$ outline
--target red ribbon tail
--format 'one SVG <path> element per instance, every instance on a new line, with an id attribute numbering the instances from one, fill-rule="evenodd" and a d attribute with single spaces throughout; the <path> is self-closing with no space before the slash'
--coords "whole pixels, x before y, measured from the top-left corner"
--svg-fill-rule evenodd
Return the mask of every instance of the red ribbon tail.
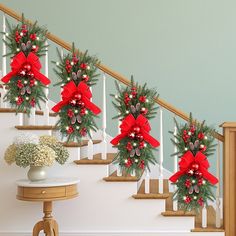
<path id="1" fill-rule="evenodd" d="M 35 78 L 41 82 L 41 83 L 45 85 L 49 85 L 50 84 L 50 80 L 44 75 L 38 71 L 37 70 L 33 70 L 33 72 L 35 76 Z"/>
<path id="2" fill-rule="evenodd" d="M 206 170 L 201 172 L 203 173 L 203 177 L 207 180 L 213 185 L 217 184 L 218 183 L 218 179 L 213 175 Z"/>
<path id="3" fill-rule="evenodd" d="M 7 83 L 9 82 L 11 78 L 16 74 L 12 72 L 12 71 L 10 72 L 1 79 L 2 82 L 6 84 Z"/>
<path id="4" fill-rule="evenodd" d="M 56 113 L 60 111 L 62 107 L 66 104 L 65 101 L 60 101 L 59 103 L 55 105 L 52 109 L 52 111 L 56 112 Z"/>
<path id="5" fill-rule="evenodd" d="M 174 183 L 182 176 L 184 172 L 183 171 L 179 171 L 177 172 L 169 178 L 170 181 Z"/>
<path id="6" fill-rule="evenodd" d="M 117 145 L 122 138 L 126 137 L 127 134 L 126 133 L 122 133 L 120 134 L 110 141 L 111 144 L 116 145 Z"/>
<path id="7" fill-rule="evenodd" d="M 87 99 L 84 99 L 85 107 L 91 111 L 96 115 L 98 115 L 101 111 L 102 110 L 93 103 Z"/>
<path id="8" fill-rule="evenodd" d="M 159 140 L 157 140 L 147 133 L 145 132 L 141 133 L 143 134 L 144 140 L 148 142 L 152 147 L 157 147 L 161 144 L 157 141 Z"/>

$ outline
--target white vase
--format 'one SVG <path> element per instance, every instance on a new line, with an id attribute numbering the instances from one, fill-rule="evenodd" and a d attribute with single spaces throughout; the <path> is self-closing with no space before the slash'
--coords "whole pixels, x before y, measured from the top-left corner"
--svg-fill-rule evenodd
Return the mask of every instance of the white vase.
<path id="1" fill-rule="evenodd" d="M 30 168 L 27 174 L 29 180 L 32 181 L 36 181 L 45 180 L 47 176 L 46 169 L 46 167 L 42 166 L 30 166 Z"/>

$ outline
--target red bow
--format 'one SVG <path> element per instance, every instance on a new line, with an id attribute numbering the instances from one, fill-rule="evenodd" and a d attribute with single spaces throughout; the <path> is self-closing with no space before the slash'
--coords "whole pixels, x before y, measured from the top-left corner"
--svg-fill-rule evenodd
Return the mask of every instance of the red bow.
<path id="1" fill-rule="evenodd" d="M 214 185 L 218 183 L 218 179 L 210 173 L 208 172 L 208 168 L 210 167 L 209 163 L 206 157 L 202 152 L 198 152 L 195 157 L 191 151 L 188 151 L 182 156 L 180 161 L 179 164 L 179 168 L 181 169 L 169 178 L 170 181 L 175 182 L 183 175 L 187 172 L 193 163 L 195 163 L 199 165 L 199 172 L 203 173 L 202 174 L 202 177 L 209 181 L 210 183 Z"/>
<path id="2" fill-rule="evenodd" d="M 132 128 L 136 126 L 137 126 L 140 128 L 140 132 L 139 132 L 143 137 L 143 139 L 149 143 L 154 147 L 158 147 L 160 144 L 156 139 L 152 137 L 149 133 L 151 129 L 148 120 L 143 115 L 139 115 L 136 120 L 132 114 L 130 114 L 124 118 L 121 125 L 120 126 L 121 132 L 122 133 L 117 136 L 111 141 L 111 144 L 116 145 L 120 142 L 119 141 L 125 137 L 126 137 L 132 132 Z"/>
<path id="3" fill-rule="evenodd" d="M 12 71 L 2 78 L 2 80 L 4 83 L 8 83 L 11 78 L 19 73 L 20 69 L 22 68 L 25 63 L 30 64 L 31 68 L 31 72 L 33 73 L 35 78 L 45 85 L 46 85 L 50 84 L 50 80 L 38 71 L 41 69 L 41 64 L 38 57 L 33 53 L 29 53 L 27 57 L 25 55 L 23 52 L 21 52 L 17 54 L 13 59 L 10 66 Z"/>
<path id="4" fill-rule="evenodd" d="M 85 107 L 90 110 L 95 114 L 97 115 L 98 114 L 101 112 L 100 108 L 98 107 L 89 100 L 92 98 L 92 94 L 87 84 L 83 82 L 80 82 L 78 86 L 72 81 L 65 85 L 61 94 L 62 96 L 62 101 L 55 105 L 52 109 L 55 112 L 59 112 L 60 109 L 64 106 L 70 103 L 70 101 L 74 99 L 76 95 L 80 95 L 80 101 L 84 103 Z"/>

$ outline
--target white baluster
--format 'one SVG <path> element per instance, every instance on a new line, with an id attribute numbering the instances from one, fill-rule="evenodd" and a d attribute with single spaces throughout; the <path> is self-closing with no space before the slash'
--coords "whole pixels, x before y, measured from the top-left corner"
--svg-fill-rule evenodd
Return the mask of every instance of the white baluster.
<path id="1" fill-rule="evenodd" d="M 64 56 L 64 52 L 62 47 L 60 51 L 61 55 L 62 60 Z M 62 93 L 63 89 L 64 84 L 62 84 L 61 87 L 61 91 Z"/>
<path id="2" fill-rule="evenodd" d="M 35 125 L 36 123 L 36 115 L 35 117 L 36 108 L 34 107 L 31 108 L 31 113 L 29 117 L 25 118 L 28 120 L 28 125 Z M 19 115 L 21 114 L 20 112 Z"/>
<path id="3" fill-rule="evenodd" d="M 120 166 L 118 164 L 117 166 L 117 176 L 122 176 L 122 171 Z"/>
<path id="4" fill-rule="evenodd" d="M 118 164 L 117 166 L 117 176 L 122 176 L 122 171 L 120 166 Z M 118 128 L 118 134 L 120 134 L 120 128 L 121 122 L 119 118 L 118 121 L 118 125 L 117 130 Z M 120 114 L 120 113 L 119 112 L 119 114 Z"/>
<path id="5" fill-rule="evenodd" d="M 144 189 L 145 193 L 146 194 L 150 193 L 150 174 L 148 170 L 146 171 L 145 182 L 145 191 Z"/>
<path id="6" fill-rule="evenodd" d="M 3 108 L 4 108 L 5 104 L 4 103 L 4 97 L 6 93 L 6 91 L 5 86 L 0 82 L 0 84 L 2 84 L 2 86 L 0 94 L 0 107 Z M 2 71 L 0 71 L 0 81 L 2 79 Z"/>
<path id="7" fill-rule="evenodd" d="M 207 226 L 207 213 L 206 204 L 204 204 L 202 211 L 202 228 L 206 228 Z"/>
<path id="8" fill-rule="evenodd" d="M 178 170 L 178 157 L 176 154 L 174 157 L 174 172 L 175 174 Z M 178 210 L 178 202 L 176 198 L 174 201 L 173 199 L 173 210 L 176 211 Z M 177 135 L 177 128 L 175 124 L 174 131 L 174 135 Z M 176 145 L 174 145 L 174 152 L 175 154 L 178 150 Z M 177 142 L 177 140 L 178 139 L 174 138 L 174 141 Z M 174 188 L 174 191 L 176 191 L 177 187 L 176 189 L 176 185 Z"/>
<path id="9" fill-rule="evenodd" d="M 159 154 L 160 152 L 159 159 L 159 193 L 163 193 L 163 157 L 164 153 L 163 152 L 163 112 L 161 106 L 160 109 L 160 138 L 160 145 Z"/>
<path id="10" fill-rule="evenodd" d="M 107 149 L 106 132 L 106 122 L 107 124 L 106 117 L 106 76 L 104 72 L 103 77 L 103 112 L 102 129 L 102 139 L 103 137 L 102 146 L 102 159 L 107 159 Z"/>
<path id="11" fill-rule="evenodd" d="M 7 62 L 6 59 L 8 59 L 4 56 L 3 58 L 2 56 L 2 74 L 1 78 L 6 75 Z M 3 86 L 1 94 L 1 107 L 5 108 L 7 107 L 7 103 L 2 101 L 4 100 L 3 99 L 6 93 L 6 90 L 4 85 L 1 86 Z M 6 40 L 6 35 L 4 33 L 6 33 L 6 18 L 5 14 L 3 14 L 3 40 L 5 40 Z M 6 45 L 4 41 L 3 41 L 2 50 L 2 55 L 5 55 L 6 53 Z"/>
<path id="12" fill-rule="evenodd" d="M 87 155 L 89 160 L 92 160 L 93 158 L 93 143 L 92 139 L 93 137 L 93 133 L 91 129 L 90 133 L 91 137 L 89 137 L 87 149 Z M 90 90 L 92 94 L 92 89 L 90 86 Z M 91 100 L 92 102 L 92 99 Z"/>
<path id="13" fill-rule="evenodd" d="M 45 92 L 46 98 L 45 106 L 43 110 L 44 112 L 44 125 L 49 125 L 49 104 L 48 100 L 49 92 L 49 87 L 48 84 L 45 88 Z M 47 50 L 45 53 L 45 75 L 47 78 L 49 74 L 48 71 L 48 47 Z M 48 42 L 46 40 L 45 45 L 48 46 Z"/>
<path id="14" fill-rule="evenodd" d="M 216 187 L 217 187 L 216 192 L 216 228 L 220 228 L 221 226 L 221 218 L 220 201 L 220 155 L 221 157 L 220 148 L 220 144 L 218 140 L 217 149 L 217 160 L 216 173 L 216 177 L 217 177 L 219 181 Z"/>

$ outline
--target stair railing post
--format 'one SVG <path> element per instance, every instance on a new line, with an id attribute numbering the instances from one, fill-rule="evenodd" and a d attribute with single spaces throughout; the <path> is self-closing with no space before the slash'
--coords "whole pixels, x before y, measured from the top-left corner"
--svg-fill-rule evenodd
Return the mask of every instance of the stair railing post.
<path id="1" fill-rule="evenodd" d="M 163 111 L 161 106 L 159 110 L 160 114 L 160 141 L 159 158 L 159 193 L 163 194 L 163 160 L 164 156 L 163 149 Z"/>
<path id="2" fill-rule="evenodd" d="M 178 170 L 178 155 L 175 155 L 174 158 L 174 172 L 175 174 Z M 178 203 L 177 199 L 173 199 L 173 209 L 174 211 L 178 211 Z M 177 134 L 177 128 L 175 124 L 174 129 L 174 136 L 178 135 Z M 178 149 L 177 150 L 177 145 L 174 145 L 174 153 L 177 153 Z M 176 136 L 174 139 L 175 143 L 177 142 Z M 176 189 L 176 185 L 174 188 L 174 191 L 176 191 L 177 187 Z"/>
<path id="3" fill-rule="evenodd" d="M 103 160 L 107 159 L 107 149 L 106 132 L 107 121 L 106 118 L 106 76 L 104 72 L 103 77 L 103 104 L 102 108 L 103 106 L 102 125 L 102 158 Z"/>

